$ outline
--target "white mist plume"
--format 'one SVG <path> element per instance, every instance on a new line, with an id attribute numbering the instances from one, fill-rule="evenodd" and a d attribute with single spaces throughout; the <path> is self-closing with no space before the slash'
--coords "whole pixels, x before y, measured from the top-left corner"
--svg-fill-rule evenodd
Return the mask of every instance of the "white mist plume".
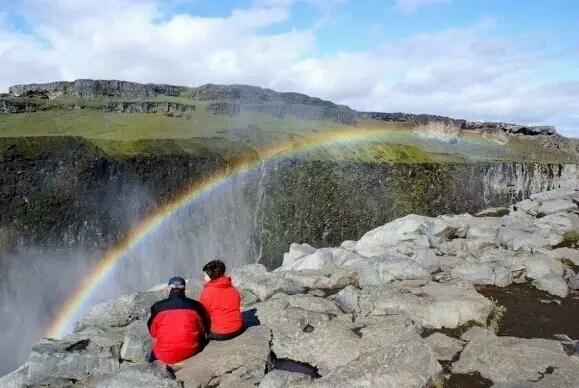
<path id="1" fill-rule="evenodd" d="M 68 296 L 79 277 L 87 271 L 95 257 L 85 251 L 58 250 L 50 252 L 43 252 L 34 248 L 21 248 L 13 255 L 2 259 L 4 264 L 0 276 L 0 376 L 12 371 L 27 358 L 30 352 L 30 347 L 40 339 L 51 320 L 54 309 Z"/>
<path id="2" fill-rule="evenodd" d="M 256 260 L 260 250 L 253 240 L 256 206 L 262 170 L 258 170 L 238 176 L 180 210 L 162 224 L 159 228 L 143 239 L 137 247 L 127 253 L 77 313 L 82 316 L 95 304 L 137 291 L 145 291 L 175 275 L 191 278 L 201 278 L 201 267 L 214 257 L 221 257 L 230 269 Z M 62 249 L 48 253 L 30 249 L 20 251 L 13 257 L 5 259 L 0 279 L 0 375 L 8 373 L 25 361 L 29 354 L 31 346 L 41 338 L 55 313 L 75 289 L 75 285 L 85 278 L 101 256 L 102 252 L 75 251 Z M 122 212 L 128 210 L 127 218 L 133 219 L 133 211 L 139 207 L 134 204 L 119 203 L 111 210 Z M 146 201 L 148 195 L 133 197 L 131 201 Z"/>

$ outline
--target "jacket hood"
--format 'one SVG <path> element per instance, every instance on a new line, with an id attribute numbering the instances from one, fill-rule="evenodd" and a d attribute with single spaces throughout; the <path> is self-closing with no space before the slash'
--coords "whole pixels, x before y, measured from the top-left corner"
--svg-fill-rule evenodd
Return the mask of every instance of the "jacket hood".
<path id="1" fill-rule="evenodd" d="M 218 278 L 205 283 L 205 287 L 212 287 L 225 288 L 230 287 L 232 286 L 232 282 L 230 276 L 222 276 Z"/>

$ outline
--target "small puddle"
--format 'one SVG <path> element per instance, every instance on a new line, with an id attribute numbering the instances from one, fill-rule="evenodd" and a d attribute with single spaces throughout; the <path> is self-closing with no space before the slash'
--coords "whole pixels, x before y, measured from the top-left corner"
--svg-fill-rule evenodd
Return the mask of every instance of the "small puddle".
<path id="1" fill-rule="evenodd" d="M 465 374 L 452 374 L 449 378 L 445 383 L 444 388 L 488 388 L 492 387 L 493 383 L 492 381 L 483 377 L 477 372 L 473 373 Z"/>
<path id="2" fill-rule="evenodd" d="M 279 359 L 274 362 L 274 370 L 281 370 L 295 373 L 299 373 L 304 374 L 313 378 L 319 378 L 321 377 L 318 372 L 317 368 L 314 367 L 306 363 L 301 363 L 293 360 L 285 359 Z"/>
<path id="3" fill-rule="evenodd" d="M 289 359 L 277 358 L 275 354 L 272 351 L 273 370 L 280 370 L 290 372 L 303 374 L 313 378 L 320 378 L 321 376 L 319 373 L 317 368 L 307 363 L 297 361 Z"/>

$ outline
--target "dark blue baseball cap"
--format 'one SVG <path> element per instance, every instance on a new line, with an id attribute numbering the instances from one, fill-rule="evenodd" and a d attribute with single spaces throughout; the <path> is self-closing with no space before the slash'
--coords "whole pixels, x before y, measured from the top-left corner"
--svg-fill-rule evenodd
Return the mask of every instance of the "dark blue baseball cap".
<path id="1" fill-rule="evenodd" d="M 186 285 L 185 279 L 184 279 L 181 277 L 173 277 L 169 280 L 168 285 L 169 287 L 173 286 L 180 287 L 185 287 Z"/>

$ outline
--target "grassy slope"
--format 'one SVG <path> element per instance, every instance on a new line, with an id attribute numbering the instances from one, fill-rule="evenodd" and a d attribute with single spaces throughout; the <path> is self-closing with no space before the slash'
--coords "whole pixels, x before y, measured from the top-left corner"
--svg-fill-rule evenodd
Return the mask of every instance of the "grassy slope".
<path id="1" fill-rule="evenodd" d="M 379 138 L 373 137 L 371 142 L 344 142 L 301 152 L 296 156 L 311 159 L 364 161 L 369 162 L 398 162 L 419 163 L 485 161 L 491 160 L 539 162 L 566 162 L 566 156 L 546 150 L 532 142 L 512 139 L 507 147 L 485 139 L 477 134 L 461 134 L 461 144 L 452 146 L 446 142 L 417 136 L 400 124 L 366 120 L 356 128 L 329 121 L 312 121 L 289 118 L 281 119 L 263 114 L 250 114 L 233 117 L 213 114 L 204 110 L 208 102 L 166 97 L 156 101 L 163 102 L 178 102 L 193 105 L 197 108 L 182 117 L 169 117 L 161 113 L 104 113 L 101 108 L 109 101 L 68 99 L 54 100 L 35 100 L 44 109 L 38 112 L 0 115 L 0 137 L 4 146 L 18 138 L 46 136 L 73 136 L 85 138 L 109 154 L 117 156 L 139 154 L 184 154 L 204 156 L 215 152 L 227 158 L 236 160 L 247 155 L 252 155 L 282 144 L 300 143 L 305 145 L 313 137 L 322 137 L 328 133 L 351 133 L 357 131 L 379 131 L 383 134 Z M 244 130 L 249 125 L 254 125 L 260 129 Z M 82 106 L 81 110 L 72 109 L 75 105 Z"/>

